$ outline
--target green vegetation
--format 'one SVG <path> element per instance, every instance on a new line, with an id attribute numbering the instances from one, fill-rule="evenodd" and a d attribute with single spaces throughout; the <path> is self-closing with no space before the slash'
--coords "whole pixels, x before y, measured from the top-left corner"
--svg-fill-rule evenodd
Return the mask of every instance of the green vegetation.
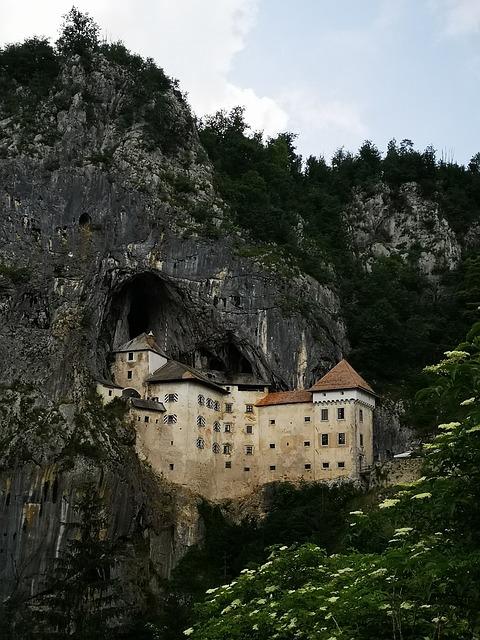
<path id="1" fill-rule="evenodd" d="M 196 622 L 183 633 L 194 640 L 292 639 L 339 640 L 343 638 L 414 640 L 465 639 L 480 637 L 480 508 L 480 323 L 477 323 L 456 350 L 448 352 L 444 360 L 427 371 L 434 384 L 425 394 L 436 397 L 439 416 L 454 416 L 454 420 L 439 425 L 438 435 L 423 447 L 425 476 L 414 482 L 402 485 L 378 505 L 367 510 L 355 509 L 350 515 L 350 532 L 345 539 L 347 551 L 331 555 L 323 548 L 314 544 L 282 546 L 273 549 L 268 561 L 260 566 L 245 568 L 232 583 L 207 591 L 207 599 L 196 607 L 193 618 Z"/>
<path id="2" fill-rule="evenodd" d="M 412 248 L 406 258 L 395 256 L 375 260 L 370 271 L 356 258 L 343 214 L 352 203 L 353 194 L 360 192 L 365 196 L 388 194 L 389 207 L 401 210 L 408 207 L 403 188 L 408 183 L 415 183 L 421 195 L 438 204 L 441 213 L 458 233 L 464 233 L 473 222 L 480 219 L 480 156 L 475 156 L 467 168 L 437 160 L 435 150 L 429 147 L 423 153 L 415 150 L 411 141 L 390 142 L 384 158 L 371 142 L 366 141 L 355 155 L 340 149 L 329 164 L 321 157 L 309 157 L 304 164 L 295 150 L 293 134 L 281 134 L 265 141 L 260 133 L 249 133 L 241 107 L 228 113 L 220 112 L 200 122 L 200 137 L 216 170 L 217 187 L 230 206 L 234 223 L 250 235 L 251 243 L 275 243 L 279 256 L 286 254 L 292 257 L 300 268 L 320 281 L 337 287 L 342 300 L 352 351 L 349 357 L 354 365 L 380 389 L 399 384 L 418 389 L 417 372 L 427 363 L 437 358 L 449 345 L 459 340 L 471 320 L 464 312 L 466 301 L 463 288 L 472 289 L 472 262 L 467 260 L 456 272 L 441 274 L 441 288 L 421 273 L 418 264 L 421 247 Z"/>

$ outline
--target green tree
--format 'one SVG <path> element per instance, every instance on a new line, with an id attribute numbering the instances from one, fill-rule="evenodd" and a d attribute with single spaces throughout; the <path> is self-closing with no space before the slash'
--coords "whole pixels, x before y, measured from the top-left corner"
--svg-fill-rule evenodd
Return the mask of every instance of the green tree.
<path id="1" fill-rule="evenodd" d="M 88 56 L 99 47 L 99 27 L 88 13 L 81 13 L 74 5 L 69 12 L 63 16 L 63 22 L 60 35 L 56 42 L 57 49 L 61 55 L 67 56 L 78 55 L 83 57 Z"/>

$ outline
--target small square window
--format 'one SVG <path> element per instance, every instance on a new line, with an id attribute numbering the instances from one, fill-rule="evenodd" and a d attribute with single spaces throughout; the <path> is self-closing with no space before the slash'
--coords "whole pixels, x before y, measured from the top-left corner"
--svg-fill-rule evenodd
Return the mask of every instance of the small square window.
<path id="1" fill-rule="evenodd" d="M 345 462 L 343 461 L 336 463 L 338 464 L 338 468 L 345 468 Z"/>
<path id="2" fill-rule="evenodd" d="M 223 445 L 223 453 L 226 455 L 230 455 L 231 453 L 231 445 L 227 443 Z"/>
<path id="3" fill-rule="evenodd" d="M 338 445 L 345 445 L 346 443 L 346 434 L 344 433 L 338 433 Z"/>
<path id="4" fill-rule="evenodd" d="M 246 425 L 246 433 L 249 434 L 253 434 L 253 426 L 251 425 Z"/>
<path id="5" fill-rule="evenodd" d="M 246 404 L 245 407 L 245 412 L 248 413 L 253 413 L 253 405 L 251 404 Z"/>
<path id="6" fill-rule="evenodd" d="M 174 470 L 174 464 L 172 463 L 169 464 L 169 469 L 172 470 Z"/>
<path id="7" fill-rule="evenodd" d="M 310 447 L 310 441 L 304 441 L 304 447 Z"/>
<path id="8" fill-rule="evenodd" d="M 136 420 L 140 421 L 141 420 L 141 416 L 138 416 L 138 419 Z"/>
<path id="9" fill-rule="evenodd" d="M 329 434 L 327 434 L 323 433 L 322 435 L 321 433 L 321 445 L 324 446 L 328 446 L 329 442 Z"/>
<path id="10" fill-rule="evenodd" d="M 226 423 L 225 425 L 224 423 L 224 432 L 226 433 L 230 433 L 231 431 L 231 425 L 230 423 Z"/>
<path id="11" fill-rule="evenodd" d="M 232 413 L 232 409 L 233 407 L 232 403 L 226 403 L 225 406 L 225 412 L 228 413 Z"/>
<path id="12" fill-rule="evenodd" d="M 253 446 L 251 445 L 246 445 L 245 448 L 245 454 L 248 455 L 253 455 Z"/>
<path id="13" fill-rule="evenodd" d="M 128 355 L 128 361 L 133 361 L 134 359 L 134 354 L 133 352 L 129 352 Z"/>
<path id="14" fill-rule="evenodd" d="M 250 470 L 250 467 L 244 467 L 244 471 L 247 472 L 251 471 Z"/>
<path id="15" fill-rule="evenodd" d="M 325 469 L 329 469 L 330 465 L 329 462 L 323 462 L 322 464 L 322 468 Z"/>
<path id="16" fill-rule="evenodd" d="M 339 392 L 342 394 L 340 395 L 344 395 L 344 391 Z"/>
<path id="17" fill-rule="evenodd" d="M 231 469 L 232 464 L 231 461 L 227 461 L 226 463 L 225 461 L 225 468 L 227 469 Z"/>
<path id="18" fill-rule="evenodd" d="M 311 420 L 312 419 L 308 416 L 305 416 L 304 418 L 304 422 L 310 422 Z"/>
<path id="19" fill-rule="evenodd" d="M 276 447 L 275 443 L 270 443 L 269 446 L 270 449 L 275 449 Z"/>
<path id="20" fill-rule="evenodd" d="M 128 370 L 130 371 L 127 371 L 127 379 L 132 379 L 133 375 L 133 374 L 132 370 Z"/>
<path id="21" fill-rule="evenodd" d="M 363 446 L 364 442 L 363 434 L 360 434 L 360 446 Z"/>
<path id="22" fill-rule="evenodd" d="M 323 421 L 327 421 L 328 419 L 328 409 L 322 409 L 321 412 L 321 420 Z"/>
<path id="23" fill-rule="evenodd" d="M 144 416 L 144 422 L 148 423 L 150 419 L 148 415 Z"/>
<path id="24" fill-rule="evenodd" d="M 311 464 L 308 463 L 304 465 L 305 470 L 310 470 L 311 468 Z"/>
<path id="25" fill-rule="evenodd" d="M 174 442 L 175 441 L 170 441 L 170 445 L 173 446 Z"/>
<path id="26" fill-rule="evenodd" d="M 270 425 L 274 425 L 275 423 L 275 419 L 272 419 L 269 421 Z"/>
<path id="27" fill-rule="evenodd" d="M 270 465 L 269 469 L 271 470 L 269 471 L 274 471 L 276 470 L 276 466 L 274 465 Z"/>
<path id="28" fill-rule="evenodd" d="M 361 408 L 359 411 L 359 421 L 362 422 L 363 422 L 363 411 Z"/>
<path id="29" fill-rule="evenodd" d="M 108 395 L 111 396 L 113 395 L 113 391 L 111 389 L 108 391 Z"/>
<path id="30" fill-rule="evenodd" d="M 343 408 L 338 408 L 337 411 L 337 418 L 338 420 L 342 420 L 345 419 L 345 409 Z"/>

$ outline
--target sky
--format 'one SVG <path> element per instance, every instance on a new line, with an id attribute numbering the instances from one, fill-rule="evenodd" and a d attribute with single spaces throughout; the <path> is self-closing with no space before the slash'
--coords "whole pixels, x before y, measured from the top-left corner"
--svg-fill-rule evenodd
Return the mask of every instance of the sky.
<path id="1" fill-rule="evenodd" d="M 328 160 L 340 146 L 354 152 L 365 139 L 373 141 L 383 153 L 389 140 L 409 138 L 421 149 L 432 143 L 440 156 L 465 164 L 480 148 L 480 0 L 74 0 L 75 7 L 90 13 L 108 41 L 122 40 L 131 50 L 154 59 L 169 75 L 178 79 L 197 117 L 239 105 L 245 106 L 247 121 L 253 130 L 262 130 L 268 137 L 287 130 L 297 134 L 297 147 L 302 156 L 322 155 Z M 35 35 L 56 39 L 63 14 L 71 8 L 72 0 L 0 0 L 0 45 Z"/>

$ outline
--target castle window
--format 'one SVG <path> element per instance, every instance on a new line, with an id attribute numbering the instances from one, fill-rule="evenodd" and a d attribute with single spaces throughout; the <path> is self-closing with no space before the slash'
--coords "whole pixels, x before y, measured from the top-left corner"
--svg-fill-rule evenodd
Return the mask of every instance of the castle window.
<path id="1" fill-rule="evenodd" d="M 173 471 L 174 469 L 174 464 L 172 463 L 169 464 L 169 469 Z"/>
<path id="2" fill-rule="evenodd" d="M 311 420 L 312 419 L 308 416 L 305 416 L 304 418 L 304 422 L 310 422 Z"/>
<path id="3" fill-rule="evenodd" d="M 220 411 L 220 405 L 219 401 L 215 401 L 214 403 L 214 407 L 213 407 L 215 411 Z"/>
<path id="4" fill-rule="evenodd" d="M 321 435 L 321 445 L 324 446 L 328 446 L 329 442 L 329 434 L 324 433 L 322 434 Z"/>
<path id="5" fill-rule="evenodd" d="M 346 434 L 344 433 L 338 433 L 338 445 L 340 445 L 341 446 L 346 444 Z"/>
<path id="6" fill-rule="evenodd" d="M 329 469 L 330 465 L 329 462 L 323 462 L 322 464 L 322 468 L 325 469 Z"/>
<path id="7" fill-rule="evenodd" d="M 310 441 L 304 441 L 304 447 L 310 447 Z"/>
<path id="8" fill-rule="evenodd" d="M 128 370 L 130 371 L 127 371 L 127 379 L 132 379 L 133 375 L 133 374 L 132 370 Z"/>
<path id="9" fill-rule="evenodd" d="M 308 463 L 304 465 L 305 470 L 310 470 L 311 468 L 311 464 Z"/>
<path id="10" fill-rule="evenodd" d="M 215 421 L 213 425 L 213 430 L 216 432 L 220 432 L 221 430 L 220 423 L 217 421 Z"/>
<path id="11" fill-rule="evenodd" d="M 246 445 L 245 448 L 245 455 L 253 455 L 253 445 Z"/>
<path id="12" fill-rule="evenodd" d="M 345 462 L 341 461 L 343 462 L 338 462 L 337 464 L 339 469 L 340 468 L 345 468 Z"/>
<path id="13" fill-rule="evenodd" d="M 276 470 L 276 466 L 274 465 L 270 465 L 269 469 L 271 470 L 269 471 L 274 471 Z"/>
<path id="14" fill-rule="evenodd" d="M 249 434 L 253 434 L 253 426 L 251 425 L 246 425 L 246 433 Z"/>
<path id="15" fill-rule="evenodd" d="M 165 414 L 163 418 L 164 425 L 165 424 L 175 424 L 177 421 L 177 416 L 174 414 Z"/>
<path id="16" fill-rule="evenodd" d="M 133 361 L 134 359 L 134 354 L 133 352 L 129 352 L 128 355 L 128 361 Z"/>
<path id="17" fill-rule="evenodd" d="M 328 409 L 321 409 L 321 420 L 323 421 L 327 421 L 328 419 Z"/>
<path id="18" fill-rule="evenodd" d="M 178 402 L 178 394 L 176 393 L 167 393 L 169 394 L 165 394 L 165 402 Z"/>
<path id="19" fill-rule="evenodd" d="M 363 434 L 360 434 L 360 446 L 363 446 L 364 442 Z"/>
<path id="20" fill-rule="evenodd" d="M 232 449 L 231 444 L 227 443 L 223 445 L 223 454 L 228 455 L 230 455 Z"/>
<path id="21" fill-rule="evenodd" d="M 198 428 L 199 427 L 205 427 L 206 422 L 204 417 L 202 416 L 197 416 L 197 420 L 196 420 Z"/>
<path id="22" fill-rule="evenodd" d="M 232 413 L 233 406 L 232 403 L 226 403 L 225 406 L 225 412 L 228 413 Z"/>
<path id="23" fill-rule="evenodd" d="M 204 406 L 205 402 L 205 398 L 204 397 L 202 394 L 199 394 L 198 397 L 198 403 L 200 406 Z"/>
<path id="24" fill-rule="evenodd" d="M 141 419 L 141 416 L 138 416 L 138 421 L 142 420 Z"/>
<path id="25" fill-rule="evenodd" d="M 173 446 L 174 442 L 175 441 L 170 441 L 170 445 Z"/>
<path id="26" fill-rule="evenodd" d="M 218 443 L 214 443 L 212 446 L 212 451 L 215 455 L 216 454 L 220 453 L 221 449 L 219 444 Z"/>
<path id="27" fill-rule="evenodd" d="M 344 391 L 339 392 L 342 394 L 340 395 L 344 395 Z"/>
<path id="28" fill-rule="evenodd" d="M 244 467 L 244 471 L 247 472 L 251 471 L 250 470 L 250 467 Z"/>
<path id="29" fill-rule="evenodd" d="M 269 446 L 270 449 L 275 449 L 275 445 L 276 447 L 275 443 L 270 443 Z"/>
<path id="30" fill-rule="evenodd" d="M 205 447 L 205 442 L 203 438 L 197 438 L 196 443 L 196 447 L 200 449 L 204 449 Z"/>
<path id="31" fill-rule="evenodd" d="M 275 419 L 272 419 L 269 421 L 270 425 L 274 425 L 275 423 Z"/>
<path id="32" fill-rule="evenodd" d="M 112 389 L 108 390 L 108 395 L 111 396 L 113 395 L 113 391 L 111 390 Z"/>
<path id="33" fill-rule="evenodd" d="M 337 411 L 337 418 L 338 420 L 342 420 L 345 419 L 345 409 L 343 408 L 338 408 Z"/>
<path id="34" fill-rule="evenodd" d="M 231 426 L 233 426 L 229 423 L 225 423 L 224 426 L 224 432 L 226 433 L 230 433 L 231 431 Z"/>
<path id="35" fill-rule="evenodd" d="M 253 413 L 253 405 L 251 404 L 246 404 L 245 407 L 245 412 L 248 413 Z"/>
<path id="36" fill-rule="evenodd" d="M 213 400 L 211 398 L 207 398 L 205 404 L 207 408 L 213 408 Z"/>
<path id="37" fill-rule="evenodd" d="M 144 418 L 144 422 L 148 423 L 150 419 L 148 415 L 145 415 Z"/>
<path id="38" fill-rule="evenodd" d="M 226 463 L 225 461 L 225 468 L 227 469 L 231 469 L 232 464 L 231 461 L 227 461 Z"/>
<path id="39" fill-rule="evenodd" d="M 363 422 L 363 411 L 361 408 L 359 411 L 359 421 L 362 422 Z"/>

